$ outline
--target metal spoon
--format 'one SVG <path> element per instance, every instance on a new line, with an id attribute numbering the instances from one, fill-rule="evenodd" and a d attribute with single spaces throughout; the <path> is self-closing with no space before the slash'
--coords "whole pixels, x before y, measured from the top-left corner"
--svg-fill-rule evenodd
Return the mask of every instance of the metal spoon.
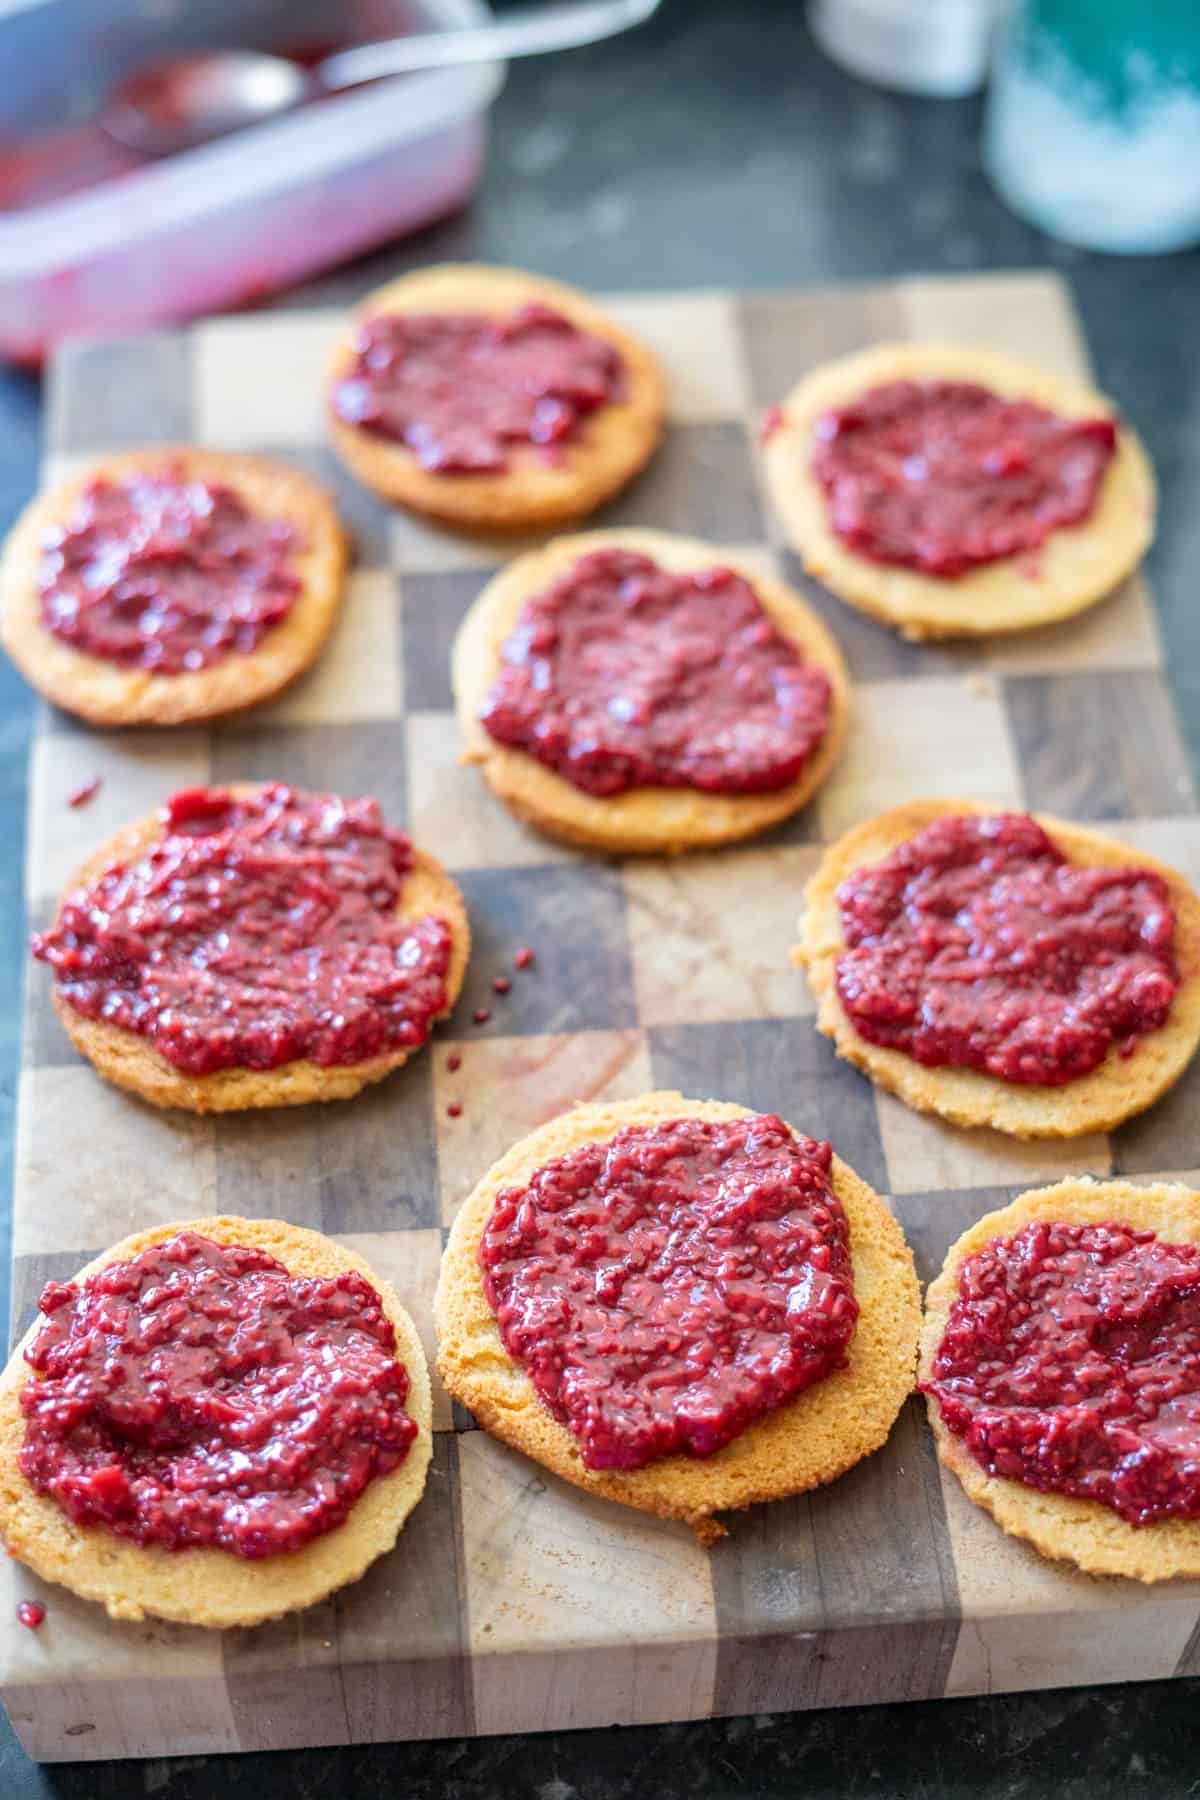
<path id="1" fill-rule="evenodd" d="M 165 156 L 275 117 L 316 96 L 379 78 L 435 67 L 504 60 L 581 46 L 644 23 L 656 10 L 661 0 L 583 0 L 579 3 L 514 11 L 495 25 L 409 36 L 355 46 L 330 56 L 309 70 L 281 56 L 249 51 L 201 53 L 159 64 L 131 77 L 116 90 L 102 117 L 103 128 L 118 142 L 146 156 Z"/>

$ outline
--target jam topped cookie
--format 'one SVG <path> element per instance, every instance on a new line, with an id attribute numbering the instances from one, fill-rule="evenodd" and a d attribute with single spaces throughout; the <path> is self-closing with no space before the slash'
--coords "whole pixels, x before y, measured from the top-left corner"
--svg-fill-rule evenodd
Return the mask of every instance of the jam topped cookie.
<path id="1" fill-rule="evenodd" d="M 775 576 L 700 542 L 653 531 L 613 531 L 562 538 L 509 564 L 485 589 L 460 629 L 453 660 L 455 695 L 469 760 L 480 762 L 488 783 L 515 813 L 551 835 L 606 851 L 673 851 L 714 846 L 759 832 L 802 807 L 826 777 L 842 747 L 849 708 L 847 677 L 837 646 L 804 601 Z"/>
<path id="2" fill-rule="evenodd" d="M 1154 474 L 1135 432 L 1102 394 L 1032 365 L 982 349 L 897 344 L 879 346 L 819 367 L 801 379 L 764 427 L 763 456 L 770 492 L 788 535 L 809 570 L 841 598 L 915 638 L 1007 632 L 1063 619 L 1106 596 L 1134 569 L 1154 536 Z"/>
<path id="3" fill-rule="evenodd" d="M 448 1012 L 460 984 L 468 943 L 461 897 L 438 866 L 385 824 L 376 801 L 307 793 L 279 784 L 184 790 L 172 796 L 157 817 L 99 853 L 64 900 L 50 929 L 34 937 L 34 953 L 54 969 L 56 1007 L 73 1038 L 105 1074 L 156 1101 L 204 1110 L 345 1095 L 394 1068 L 427 1040 L 433 1022 Z"/>
<path id="4" fill-rule="evenodd" d="M 252 1625 L 323 1599 L 389 1550 L 424 1488 L 432 1447 L 431 1385 L 418 1333 L 392 1289 L 359 1256 L 318 1233 L 275 1220 L 215 1217 L 159 1226 L 122 1241 L 69 1280 L 46 1285 L 37 1318 L 0 1377 L 0 1532 L 9 1554 L 122 1619 L 162 1618 L 205 1627 Z"/>
<path id="5" fill-rule="evenodd" d="M 1182 874 L 1118 841 L 1065 821 L 950 800 L 922 800 L 871 819 L 828 847 L 806 890 L 800 941 L 794 952 L 818 997 L 818 1028 L 834 1039 L 839 1052 L 909 1104 L 967 1126 L 986 1125 L 1024 1137 L 1068 1137 L 1110 1128 L 1149 1105 L 1179 1077 L 1200 1042 L 1200 899 Z"/>
<path id="6" fill-rule="evenodd" d="M 561 283 L 516 270 L 473 265 L 442 265 L 414 272 L 367 296 L 331 359 L 326 396 L 334 449 L 355 474 L 382 497 L 447 524 L 480 531 L 539 528 L 587 514 L 628 482 L 652 455 L 664 426 L 665 382 L 655 357 L 637 337 L 581 293 Z"/>
<path id="7" fill-rule="evenodd" d="M 613 1104 L 580 1106 L 513 1145 L 464 1204 L 450 1233 L 435 1300 L 440 1372 L 449 1389 L 486 1429 L 591 1493 L 688 1523 L 705 1543 L 722 1534 L 717 1514 L 830 1482 L 883 1443 L 911 1387 L 920 1301 L 911 1256 L 885 1204 L 821 1142 L 799 1135 L 776 1116 L 665 1092 Z"/>
<path id="8" fill-rule="evenodd" d="M 315 661 L 336 619 L 342 598 L 346 548 L 336 513 L 324 491 L 297 470 L 256 457 L 180 448 L 131 452 L 110 458 L 38 498 L 17 523 L 0 564 L 4 646 L 31 683 L 62 708 L 103 725 L 172 724 L 204 719 L 250 706 L 276 694 Z"/>

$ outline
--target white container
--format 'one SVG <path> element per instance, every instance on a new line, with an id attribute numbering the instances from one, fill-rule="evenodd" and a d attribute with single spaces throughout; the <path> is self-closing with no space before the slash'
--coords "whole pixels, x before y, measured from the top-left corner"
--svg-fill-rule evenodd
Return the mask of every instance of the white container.
<path id="1" fill-rule="evenodd" d="M 256 300 L 387 239 L 415 229 L 464 204 L 482 171 L 488 106 L 502 83 L 503 67 L 485 65 L 399 77 L 335 96 L 258 127 L 164 161 L 139 165 L 80 192 L 0 214 L 0 357 L 35 365 L 68 332 L 120 333 Z M 39 130 L 73 125 L 94 116 L 104 96 L 128 69 L 193 48 L 234 44 L 287 50 L 329 34 L 330 17 L 343 22 L 340 39 L 479 24 L 490 16 L 483 0 L 362 0 L 351 6 L 328 0 L 27 0 L 12 12 L 0 4 L 0 144 L 34 139 Z"/>
<path id="2" fill-rule="evenodd" d="M 824 52 L 854 75 L 885 87 L 937 97 L 957 97 L 979 89 L 986 75 L 998 0 L 810 0 L 808 17 L 813 36 Z"/>

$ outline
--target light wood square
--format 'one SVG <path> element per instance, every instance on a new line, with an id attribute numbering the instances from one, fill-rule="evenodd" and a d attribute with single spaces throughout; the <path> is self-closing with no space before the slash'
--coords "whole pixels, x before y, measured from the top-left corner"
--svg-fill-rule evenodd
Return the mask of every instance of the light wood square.
<path id="1" fill-rule="evenodd" d="M 816 1009 L 808 984 L 789 959 L 803 902 L 803 888 L 821 856 L 815 845 L 630 862 L 623 869 L 639 1020 L 647 1026 L 811 1015 Z"/>
<path id="2" fill-rule="evenodd" d="M 468 1637 L 477 1729 L 481 1732 L 539 1729 L 554 1718 L 562 1727 L 698 1717 L 711 1708 L 715 1674 L 717 1622 L 708 1555 L 684 1526 L 655 1519 L 577 1491 L 479 1431 L 458 1437 Z M 515 1680 L 514 1658 L 521 1659 L 521 1679 Z M 530 1644 L 539 1645 L 539 1657 L 528 1655 Z"/>
<path id="3" fill-rule="evenodd" d="M 956 346 L 976 346 L 1002 352 L 1075 379 L 1089 379 L 1087 349 L 1062 282 L 1056 275 L 1039 272 L 1017 272 L 985 276 L 914 278 L 897 283 L 896 293 L 907 339 Z"/>
<path id="4" fill-rule="evenodd" d="M 750 407 L 750 388 L 733 299 L 716 293 L 607 296 L 602 304 L 620 321 L 641 337 L 661 360 L 668 380 L 668 414 L 674 422 L 686 424 L 745 419 Z"/>
<path id="5" fill-rule="evenodd" d="M 449 869 L 497 869 L 579 861 L 577 854 L 520 824 L 491 791 L 478 768 L 461 763 L 461 734 L 453 713 L 411 713 L 407 721 L 409 800 L 409 827 L 415 842 L 435 853 Z"/>
<path id="6" fill-rule="evenodd" d="M 859 688 L 846 754 L 817 799 L 821 836 L 827 841 L 878 813 L 919 797 L 960 797 L 1018 807 L 1022 801 L 1020 776 L 999 684 L 983 675 L 923 678 L 865 683 Z"/>
<path id="7" fill-rule="evenodd" d="M 517 1140 L 582 1101 L 634 1098 L 654 1087 L 644 1036 L 638 1029 L 512 1038 L 480 1038 L 455 1044 L 439 1043 L 434 1051 L 435 1114 L 444 1224 L 450 1225 L 461 1204 L 494 1162 Z M 461 1067 L 452 1073 L 446 1064 L 450 1053 L 461 1056 Z M 452 1118 L 446 1110 L 451 1103 L 462 1104 L 462 1113 Z"/>
<path id="8" fill-rule="evenodd" d="M 982 657 L 989 670 L 998 675 L 1057 674 L 1095 670 L 1154 669 L 1162 664 L 1162 647 L 1153 605 L 1144 578 L 1136 575 L 1105 600 L 1070 619 L 1029 631 L 999 635 L 982 642 Z"/>
<path id="9" fill-rule="evenodd" d="M 395 580 L 388 571 L 362 569 L 351 574 L 341 612 L 328 643 L 314 666 L 276 700 L 254 710 L 252 723 L 296 725 L 384 720 L 400 716 L 402 683 Z"/>
<path id="10" fill-rule="evenodd" d="M 345 325 L 345 315 L 338 309 L 275 313 L 270 319 L 236 316 L 205 321 L 193 333 L 193 395 L 196 443 L 205 447 L 233 450 L 305 449 L 319 446 L 325 440 L 325 366 L 336 338 Z"/>
<path id="11" fill-rule="evenodd" d="M 42 732 L 35 737 L 31 757 L 28 850 L 26 866 L 27 899 L 32 904 L 58 896 L 81 864 L 112 835 L 154 811 L 173 791 L 206 782 L 210 772 L 208 735 L 199 729 L 166 732 Z M 89 803 L 74 809 L 69 804 L 70 794 L 97 775 L 102 785 Z"/>
<path id="12" fill-rule="evenodd" d="M 89 1065 L 23 1071 L 20 1083 L 14 1186 L 21 1199 L 13 1221 L 13 1256 L 50 1252 L 71 1245 L 106 1247 L 137 1231 L 157 1225 L 203 1217 L 216 1211 L 215 1124 L 211 1118 L 154 1110 L 98 1078 Z"/>
<path id="13" fill-rule="evenodd" d="M 1112 1167 L 1111 1145 L 1105 1133 L 1094 1133 L 1068 1140 L 1021 1140 L 986 1128 L 964 1129 L 913 1110 L 892 1095 L 876 1089 L 877 1114 L 892 1192 L 902 1193 L 1011 1185 L 1039 1186 L 1078 1175 L 1108 1176 Z"/>

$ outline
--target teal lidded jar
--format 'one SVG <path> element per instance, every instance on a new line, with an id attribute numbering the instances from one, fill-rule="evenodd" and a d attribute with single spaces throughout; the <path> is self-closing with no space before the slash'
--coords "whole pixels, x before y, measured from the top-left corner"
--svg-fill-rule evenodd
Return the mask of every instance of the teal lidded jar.
<path id="1" fill-rule="evenodd" d="M 1050 234 L 1088 247 L 1127 253 L 1167 252 L 1200 242 L 1200 0 L 1014 0 L 999 35 L 985 128 L 984 158 L 992 182 L 1014 210 Z"/>

